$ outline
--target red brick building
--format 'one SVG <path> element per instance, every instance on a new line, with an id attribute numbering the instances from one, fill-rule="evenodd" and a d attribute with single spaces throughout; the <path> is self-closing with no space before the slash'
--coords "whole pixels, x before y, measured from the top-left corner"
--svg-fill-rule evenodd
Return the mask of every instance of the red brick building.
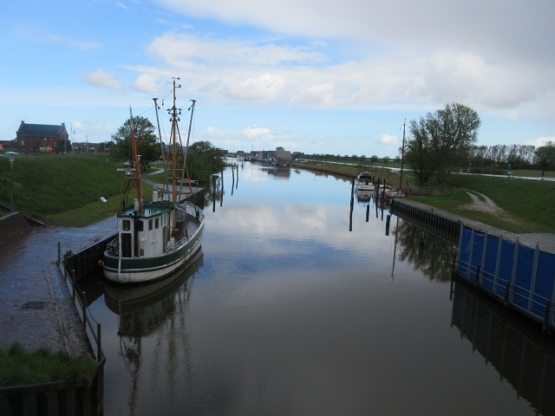
<path id="1" fill-rule="evenodd" d="M 29 124 L 22 121 L 20 126 L 16 134 L 17 151 L 20 153 L 47 153 L 62 152 L 67 149 L 71 148 L 68 138 L 68 134 L 64 122 L 60 125 Z"/>

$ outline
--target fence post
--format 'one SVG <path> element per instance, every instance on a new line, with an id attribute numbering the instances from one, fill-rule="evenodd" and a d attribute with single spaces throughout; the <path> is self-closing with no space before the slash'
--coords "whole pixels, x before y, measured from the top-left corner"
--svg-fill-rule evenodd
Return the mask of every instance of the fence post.
<path id="1" fill-rule="evenodd" d="M 101 361 L 102 354 L 101 347 L 101 324 L 99 321 L 97 324 L 97 361 Z"/>
<path id="2" fill-rule="evenodd" d="M 548 301 L 546 304 L 544 316 L 543 329 L 542 327 L 543 332 L 546 332 L 549 328 L 549 321 L 551 305 L 551 301 Z"/>
<path id="3" fill-rule="evenodd" d="M 468 259 L 467 278 L 471 281 L 470 276 L 472 263 L 472 259 L 474 246 L 474 241 L 475 231 L 476 230 L 472 229 L 470 243 L 469 257 Z"/>
<path id="4" fill-rule="evenodd" d="M 494 279 L 494 293 L 497 293 L 497 285 L 501 259 L 502 249 L 502 245 L 503 241 L 501 237 L 497 237 L 498 239 L 498 246 L 496 264 Z"/>
<path id="5" fill-rule="evenodd" d="M 507 280 L 505 290 L 504 306 L 507 306 L 509 303 L 510 292 L 511 284 L 511 280 Z"/>
<path id="6" fill-rule="evenodd" d="M 76 294 L 75 285 L 75 269 L 72 269 L 70 274 L 72 289 L 72 299 L 74 303 L 75 301 L 75 292 Z"/>
<path id="7" fill-rule="evenodd" d="M 511 279 L 510 280 L 513 286 L 515 286 L 517 267 L 519 251 L 520 243 L 518 239 L 517 238 L 515 245 L 514 255 L 513 262 Z M 513 295 L 513 299 L 512 299 L 514 302 L 514 292 Z M 509 301 L 511 300 L 510 298 Z"/>
<path id="8" fill-rule="evenodd" d="M 459 237 L 458 248 L 456 258 L 456 267 L 458 271 L 459 265 L 460 267 L 459 261 L 460 263 L 460 256 L 462 248 L 463 227 L 463 225 L 462 224 L 459 220 Z"/>
<path id="9" fill-rule="evenodd" d="M 86 292 L 82 292 L 83 300 L 82 305 L 81 303 L 83 314 L 83 327 L 86 332 L 86 324 L 87 320 L 86 313 Z"/>
<path id="10" fill-rule="evenodd" d="M 481 267 L 482 275 L 482 283 L 483 281 L 484 271 L 485 265 L 485 261 L 487 253 L 488 234 L 487 231 L 484 234 L 484 239 L 482 255 Z"/>
<path id="11" fill-rule="evenodd" d="M 528 309 L 530 311 L 532 310 L 533 304 L 533 296 L 535 292 L 535 285 L 539 255 L 539 244 L 536 244 L 534 256 L 534 260 L 531 279 L 530 286 Z"/>

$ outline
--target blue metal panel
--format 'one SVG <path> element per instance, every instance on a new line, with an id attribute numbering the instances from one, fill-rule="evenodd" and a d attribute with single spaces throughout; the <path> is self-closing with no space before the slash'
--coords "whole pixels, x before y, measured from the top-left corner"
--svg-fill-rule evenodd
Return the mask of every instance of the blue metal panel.
<path id="1" fill-rule="evenodd" d="M 498 279 L 498 284 L 495 292 L 501 296 L 505 296 L 506 282 L 511 280 L 513 268 L 513 264 L 515 247 L 515 243 L 506 240 L 502 240 L 502 246 L 501 261 Z"/>
<path id="2" fill-rule="evenodd" d="M 485 237 L 484 233 L 476 232 L 474 234 L 472 256 L 471 263 L 471 267 L 470 280 L 477 282 L 478 280 L 476 274 L 478 265 L 481 265 L 483 252 L 484 238 Z"/>
<path id="3" fill-rule="evenodd" d="M 555 272 L 555 254 L 540 251 L 538 257 L 538 261 L 535 284 L 533 290 L 533 298 L 534 302 L 531 310 L 537 315 L 543 318 L 545 315 L 545 306 L 548 300 L 552 300 L 553 290 L 554 292 Z"/>
<path id="4" fill-rule="evenodd" d="M 497 255 L 499 247 L 500 242 L 500 238 L 488 235 L 486 247 L 486 252 L 484 264 L 484 268 L 482 273 L 483 277 L 482 282 L 482 286 L 490 291 L 494 291 L 494 287 L 497 259 Z"/>
<path id="5" fill-rule="evenodd" d="M 513 303 L 527 310 L 529 302 L 532 276 L 535 251 L 534 249 L 524 246 L 520 246 L 516 263 L 515 285 L 513 295 Z"/>

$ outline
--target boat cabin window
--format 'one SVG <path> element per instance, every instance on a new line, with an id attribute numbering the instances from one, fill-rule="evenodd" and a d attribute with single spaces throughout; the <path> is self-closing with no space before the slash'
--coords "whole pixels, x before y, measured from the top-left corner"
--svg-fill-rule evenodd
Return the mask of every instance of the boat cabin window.
<path id="1" fill-rule="evenodd" d="M 131 257 L 132 247 L 132 243 L 131 234 L 129 233 L 122 233 L 121 236 L 121 240 L 122 246 L 121 251 L 122 249 L 122 257 Z"/>
<path id="2" fill-rule="evenodd" d="M 156 229 L 159 228 L 159 218 L 156 218 L 155 221 L 155 227 Z"/>
<path id="3" fill-rule="evenodd" d="M 152 230 L 153 228 L 153 221 L 151 218 L 149 221 L 149 230 Z"/>
<path id="4" fill-rule="evenodd" d="M 130 220 L 123 220 L 122 223 L 122 229 L 125 231 L 129 231 L 131 227 L 130 226 Z"/>
<path id="5" fill-rule="evenodd" d="M 136 230 L 139 231 L 143 231 L 143 222 L 144 221 L 141 220 L 137 221 L 136 226 Z"/>

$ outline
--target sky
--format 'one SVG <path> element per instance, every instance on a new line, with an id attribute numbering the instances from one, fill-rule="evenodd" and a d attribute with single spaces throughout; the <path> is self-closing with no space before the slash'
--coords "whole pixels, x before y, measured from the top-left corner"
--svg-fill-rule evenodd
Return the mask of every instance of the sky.
<path id="1" fill-rule="evenodd" d="M 489 146 L 498 144 L 539 145 L 555 140 L 555 0 L 266 0 L 201 0 L 24 0 L 0 3 L 0 140 L 13 140 L 21 122 L 40 124 L 65 124 L 73 142 L 107 142 L 129 116 L 129 108 L 157 125 L 153 97 L 162 105 L 159 111 L 163 138 L 170 132 L 167 109 L 171 107 L 171 84 L 178 77 L 177 106 L 182 109 L 181 131 L 187 132 L 190 100 L 196 100 L 191 141 L 210 141 L 214 146 L 231 151 L 273 150 L 277 147 L 306 153 L 397 157 L 403 138 L 403 126 L 451 103 L 460 103 L 477 111 L 482 121 L 477 144 Z"/>

